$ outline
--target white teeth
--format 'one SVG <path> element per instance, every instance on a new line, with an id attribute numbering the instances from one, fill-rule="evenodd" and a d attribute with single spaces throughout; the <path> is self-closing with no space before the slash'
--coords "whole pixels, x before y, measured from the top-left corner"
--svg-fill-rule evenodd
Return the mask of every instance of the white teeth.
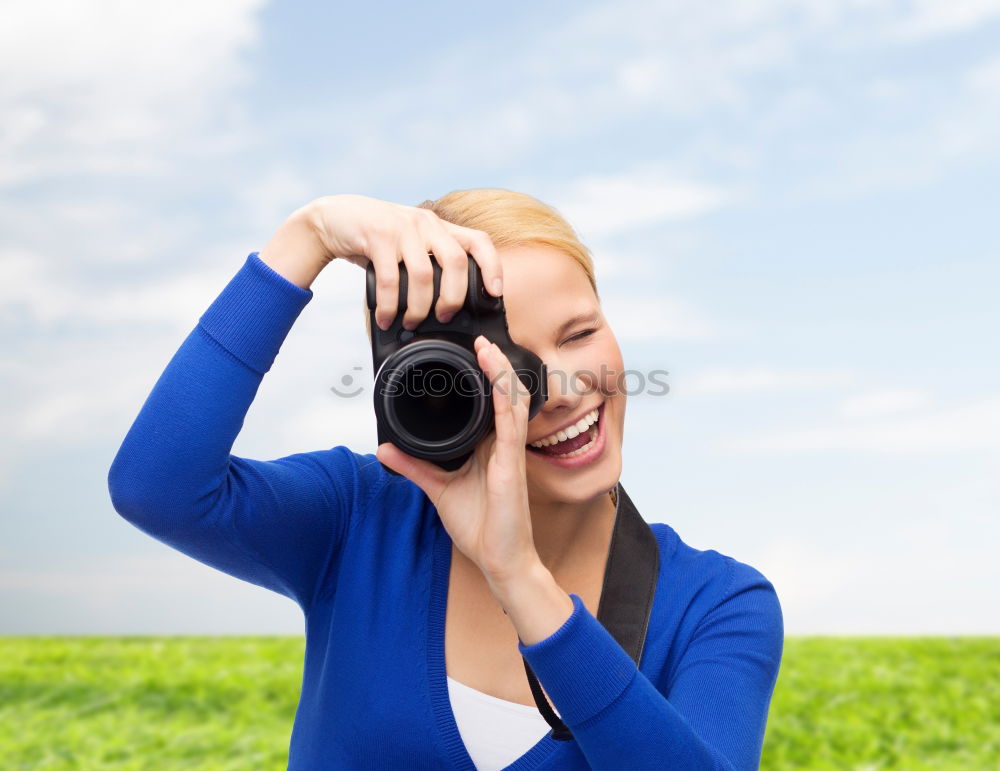
<path id="1" fill-rule="evenodd" d="M 597 421 L 599 414 L 599 409 L 594 409 L 574 424 L 549 436 L 531 443 L 533 447 L 540 448 L 558 443 L 569 438 L 573 438 L 586 431 Z M 586 447 L 575 452 L 561 457 L 570 457 L 586 449 Z"/>
<path id="2" fill-rule="evenodd" d="M 597 429 L 595 428 L 591 428 L 592 439 L 585 445 L 572 452 L 553 456 L 553 457 L 566 458 L 571 458 L 589 451 L 596 441 Z"/>

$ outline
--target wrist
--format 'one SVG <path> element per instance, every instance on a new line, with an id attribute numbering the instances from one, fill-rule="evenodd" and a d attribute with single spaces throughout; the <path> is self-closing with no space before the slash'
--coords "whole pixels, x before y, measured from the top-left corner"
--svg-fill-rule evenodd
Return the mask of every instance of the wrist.
<path id="1" fill-rule="evenodd" d="M 309 289 L 312 283 L 332 257 L 323 244 L 318 232 L 314 206 L 310 202 L 292 213 L 279 228 L 258 255 L 261 260 L 279 274 L 302 289 Z"/>
<path id="2" fill-rule="evenodd" d="M 548 569 L 539 560 L 534 567 L 517 576 L 500 583 L 488 578 L 491 590 L 518 633 L 519 640 L 526 645 L 532 645 L 548 637 L 562 626 L 575 609 L 571 598 L 558 584 Z"/>
<path id="3" fill-rule="evenodd" d="M 511 570 L 506 570 L 502 573 L 483 570 L 484 575 L 490 587 L 496 593 L 505 593 L 516 589 L 523 584 L 534 584 L 546 578 L 546 574 L 551 578 L 551 573 L 539 559 L 531 559 L 524 566 Z"/>
<path id="4" fill-rule="evenodd" d="M 516 590 L 523 585 L 534 585 L 552 578 L 552 574 L 535 553 L 525 558 L 516 565 L 509 564 L 502 570 L 489 570 L 480 564 L 480 569 L 483 573 L 489 586 L 498 597 L 500 593 L 508 593 Z"/>

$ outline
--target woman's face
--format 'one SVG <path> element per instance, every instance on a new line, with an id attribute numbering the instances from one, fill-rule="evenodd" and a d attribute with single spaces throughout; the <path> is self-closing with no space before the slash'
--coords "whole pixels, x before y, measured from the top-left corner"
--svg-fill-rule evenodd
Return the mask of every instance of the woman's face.
<path id="1" fill-rule="evenodd" d="M 574 259 L 554 248 L 535 244 L 498 249 L 504 275 L 504 299 L 510 335 L 516 342 L 534 352 L 546 363 L 548 371 L 548 400 L 540 412 L 527 423 L 526 466 L 529 497 L 536 502 L 586 502 L 612 489 L 619 480 L 626 396 L 625 389 L 617 387 L 623 370 L 621 351 L 585 273 Z M 563 429 L 571 425 L 583 425 L 592 423 L 575 437 L 569 437 Z M 538 448 L 531 445 L 541 440 L 548 440 L 561 431 L 555 439 L 567 442 Z M 568 451 L 583 446 L 575 456 L 568 456 Z M 594 425 L 592 411 L 598 410 L 598 421 Z"/>

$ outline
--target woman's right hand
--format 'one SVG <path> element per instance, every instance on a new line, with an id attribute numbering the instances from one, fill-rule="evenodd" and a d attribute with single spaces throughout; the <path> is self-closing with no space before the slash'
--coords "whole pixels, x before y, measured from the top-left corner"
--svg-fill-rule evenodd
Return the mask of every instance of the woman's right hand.
<path id="1" fill-rule="evenodd" d="M 427 317 L 433 300 L 433 271 L 430 252 L 442 268 L 440 295 L 434 309 L 437 319 L 445 323 L 463 306 L 467 294 L 468 252 L 476 260 L 482 272 L 486 289 L 495 296 L 502 294 L 502 268 L 495 248 L 487 233 L 446 222 L 428 209 L 392 203 L 361 195 L 341 194 L 317 198 L 294 213 L 260 254 L 261 259 L 286 276 L 297 275 L 299 284 L 310 282 L 331 259 L 341 258 L 365 268 L 370 261 L 376 272 L 376 322 L 381 329 L 387 329 L 398 312 L 399 280 L 399 262 L 406 264 L 408 281 L 404 327 L 411 330 Z M 291 242 L 302 237 L 311 241 L 310 247 L 292 249 Z M 296 260 L 300 263 L 289 269 L 289 260 Z M 311 264 L 302 266 L 302 259 Z"/>

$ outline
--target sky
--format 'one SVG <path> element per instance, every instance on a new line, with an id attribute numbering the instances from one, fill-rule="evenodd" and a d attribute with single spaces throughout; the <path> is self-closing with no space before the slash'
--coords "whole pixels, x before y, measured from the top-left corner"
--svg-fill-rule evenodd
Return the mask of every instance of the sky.
<path id="1" fill-rule="evenodd" d="M 292 600 L 213 570 L 138 531 L 111 507 L 106 473 L 140 406 L 175 351 L 228 280 L 293 210 L 321 195 L 355 193 L 412 205 L 459 188 L 500 187 L 529 193 L 560 210 L 592 251 L 605 312 L 631 370 L 667 369 L 669 394 L 630 396 L 626 417 L 622 482 L 647 521 L 668 523 L 694 548 L 716 550 L 756 567 L 776 585 L 788 635 L 1000 635 L 1000 358 L 1000 235 L 996 215 L 1000 162 L 1000 0 L 885 0 L 461 3 L 386 4 L 243 0 L 157 4 L 49 1 L 6 8 L 0 34 L 0 396 L 0 635 L 303 634 L 302 612 Z M 372 376 L 362 312 L 364 274 L 355 265 L 335 262 L 323 272 L 252 406 L 232 453 L 264 460 L 344 444 L 364 454 L 377 446 L 369 389 L 354 400 L 336 398 L 329 387 L 357 366 Z"/>

